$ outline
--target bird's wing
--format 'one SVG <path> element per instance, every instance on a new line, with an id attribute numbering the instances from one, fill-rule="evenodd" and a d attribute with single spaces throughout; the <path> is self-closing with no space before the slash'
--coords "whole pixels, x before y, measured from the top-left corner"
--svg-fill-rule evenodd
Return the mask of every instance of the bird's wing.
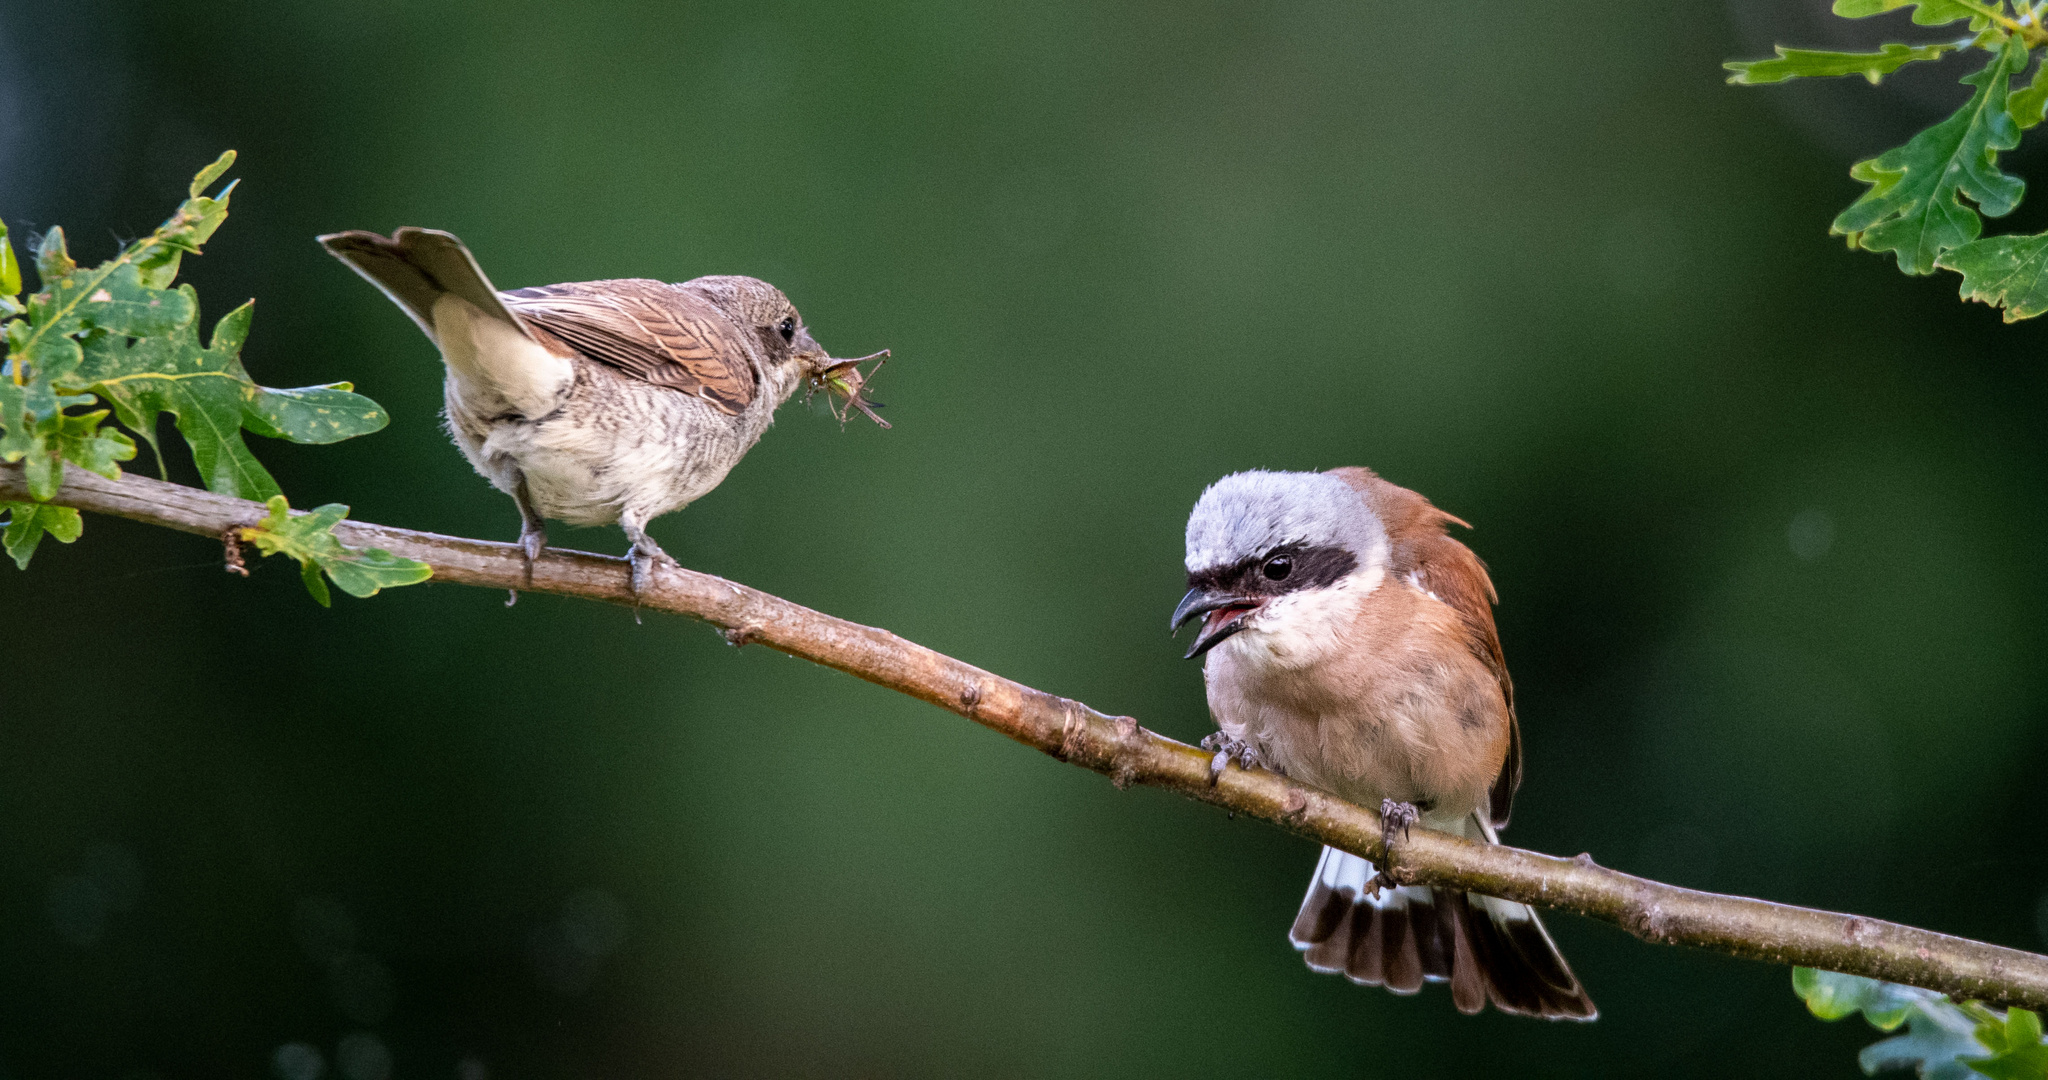
<path id="1" fill-rule="evenodd" d="M 1457 611 L 1466 627 L 1468 647 L 1496 678 L 1507 713 L 1508 741 L 1502 767 L 1490 791 L 1489 821 L 1495 829 L 1507 826 L 1514 795 L 1521 781 L 1522 755 L 1512 682 L 1506 666 L 1491 608 L 1497 597 L 1482 560 L 1465 545 L 1440 531 L 1418 544 L 1416 572 L 1424 588 Z M 1430 507 L 1446 523 L 1466 524 L 1459 519 Z"/>
<path id="2" fill-rule="evenodd" d="M 709 301 L 666 283 L 642 278 L 552 285 L 500 292 L 501 300 L 531 328 L 629 376 L 703 398 L 728 414 L 739 414 L 754 398 L 758 380 L 743 350 L 732 338 L 727 320 Z"/>
<path id="3" fill-rule="evenodd" d="M 1491 789 L 1487 813 L 1495 829 L 1507 826 L 1514 795 L 1522 779 L 1522 752 L 1512 686 L 1491 608 L 1498 598 L 1484 564 L 1472 550 L 1446 533 L 1448 524 L 1469 528 L 1467 522 L 1437 508 L 1420 494 L 1387 481 L 1363 467 L 1331 470 L 1361 492 L 1383 521 L 1393 546 L 1391 572 L 1397 575 L 1413 574 L 1418 586 L 1455 610 L 1465 627 L 1468 649 L 1496 677 L 1507 713 L 1508 743 L 1503 763 Z"/>

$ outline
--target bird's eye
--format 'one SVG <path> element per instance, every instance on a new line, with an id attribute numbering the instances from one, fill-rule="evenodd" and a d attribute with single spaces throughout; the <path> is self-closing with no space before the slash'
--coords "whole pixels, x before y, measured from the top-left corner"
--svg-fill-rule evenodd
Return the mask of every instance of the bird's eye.
<path id="1" fill-rule="evenodd" d="M 796 327 L 795 318 L 785 317 L 779 325 L 778 329 L 780 334 L 786 342 L 792 342 Z"/>
<path id="2" fill-rule="evenodd" d="M 1265 561 L 1262 568 L 1262 572 L 1267 579 L 1275 581 L 1283 580 L 1288 577 L 1292 569 L 1291 559 L 1285 555 L 1277 555 Z"/>

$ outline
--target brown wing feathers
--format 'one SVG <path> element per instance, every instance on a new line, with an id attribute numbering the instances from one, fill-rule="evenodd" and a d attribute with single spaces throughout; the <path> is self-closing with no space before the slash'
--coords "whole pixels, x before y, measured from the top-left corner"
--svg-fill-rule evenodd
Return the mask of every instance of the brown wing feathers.
<path id="1" fill-rule="evenodd" d="M 706 398 L 727 413 L 737 414 L 753 399 L 757 379 L 742 350 L 720 329 L 724 319 L 708 301 L 673 285 L 646 279 L 563 284 L 515 290 L 502 294 L 503 301 L 530 326 L 548 334 L 586 356 L 644 381 Z"/>
<path id="2" fill-rule="evenodd" d="M 642 278 L 565 284 L 496 292 L 462 242 L 450 232 L 407 227 L 388 238 L 358 229 L 319 237 L 323 246 L 397 302 L 430 337 L 438 340 L 432 314 L 435 301 L 449 292 L 521 329 L 528 336 L 565 354 L 572 351 L 649 383 L 702 397 L 730 415 L 739 413 L 754 399 L 758 378 L 743 353 L 722 329 L 725 319 L 710 302 L 680 287 Z"/>
<path id="3" fill-rule="evenodd" d="M 1418 493 L 1381 479 L 1369 469 L 1353 467 L 1331 470 L 1362 493 L 1386 526 L 1392 546 L 1392 574 L 1418 573 L 1422 586 L 1458 612 L 1469 633 L 1468 646 L 1498 681 L 1508 715 L 1508 746 L 1503 764 L 1490 793 L 1488 818 L 1496 829 L 1507 826 L 1514 796 L 1522 777 L 1521 749 L 1512 683 L 1506 666 L 1491 608 L 1498 598 L 1482 561 L 1468 547 L 1446 534 L 1448 524 L 1469 528 L 1466 522 L 1437 508 Z"/>

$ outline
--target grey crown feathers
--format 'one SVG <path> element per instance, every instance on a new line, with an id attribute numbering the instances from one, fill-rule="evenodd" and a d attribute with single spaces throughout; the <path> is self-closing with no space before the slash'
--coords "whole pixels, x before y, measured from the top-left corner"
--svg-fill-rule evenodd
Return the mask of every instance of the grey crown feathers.
<path id="1" fill-rule="evenodd" d="M 1252 471 L 1227 475 L 1205 489 L 1190 516 L 1186 533 L 1186 567 L 1190 573 L 1234 565 L 1287 544 L 1342 547 L 1358 557 L 1360 566 L 1370 565 L 1372 551 L 1387 544 L 1384 525 L 1355 489 L 1340 478 L 1325 473 Z"/>

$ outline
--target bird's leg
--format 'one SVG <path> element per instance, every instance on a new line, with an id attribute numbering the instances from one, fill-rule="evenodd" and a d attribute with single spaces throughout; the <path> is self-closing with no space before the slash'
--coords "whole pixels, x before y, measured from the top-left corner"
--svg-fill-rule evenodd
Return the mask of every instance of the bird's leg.
<path id="1" fill-rule="evenodd" d="M 1199 745 L 1204 749 L 1215 751 L 1210 767 L 1210 784 L 1214 786 L 1231 760 L 1236 760 L 1242 768 L 1247 770 L 1257 767 L 1265 767 L 1265 762 L 1257 748 L 1244 740 L 1229 736 L 1219 730 L 1204 738 Z"/>
<path id="2" fill-rule="evenodd" d="M 635 614 L 638 621 L 638 600 L 651 580 L 651 573 L 657 561 L 673 566 L 679 565 L 672 557 L 668 556 L 645 531 L 645 523 L 637 513 L 623 512 L 619 522 L 632 545 L 628 556 L 631 569 L 631 589 L 636 601 Z"/>
<path id="3" fill-rule="evenodd" d="M 1397 832 L 1404 842 L 1409 838 L 1411 826 L 1421 817 L 1417 808 L 1413 803 L 1397 801 L 1390 798 L 1382 800 L 1381 817 L 1383 846 L 1386 854 L 1385 865 L 1368 886 L 1369 891 L 1375 895 L 1383 888 L 1397 887 L 1398 883 L 1387 873 L 1391 866 L 1395 837 Z"/>
<path id="4" fill-rule="evenodd" d="M 532 586 L 534 563 L 546 546 L 545 519 L 533 508 L 523 473 L 514 486 L 513 497 L 521 515 L 522 523 L 519 545 L 524 556 L 524 581 L 527 588 Z M 507 606 L 514 604 L 518 598 L 518 590 L 510 590 Z"/>

